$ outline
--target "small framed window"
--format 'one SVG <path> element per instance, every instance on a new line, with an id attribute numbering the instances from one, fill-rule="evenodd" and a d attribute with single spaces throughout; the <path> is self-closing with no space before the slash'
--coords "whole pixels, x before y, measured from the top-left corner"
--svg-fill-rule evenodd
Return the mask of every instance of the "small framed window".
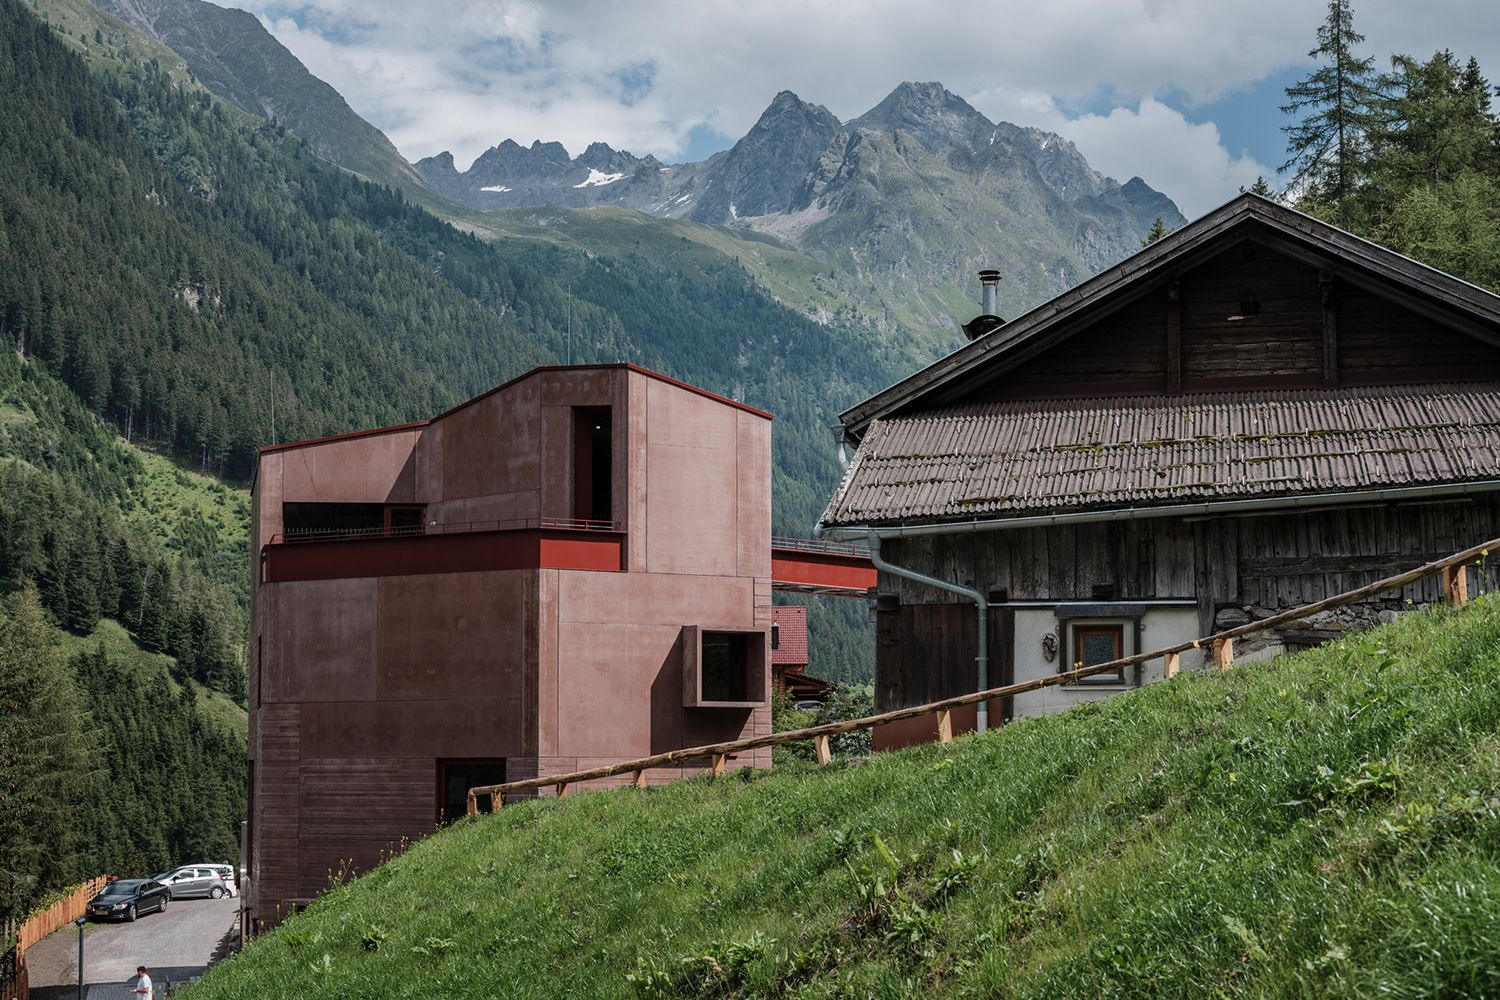
<path id="1" fill-rule="evenodd" d="M 1129 655 L 1127 648 L 1127 625 L 1123 622 L 1085 622 L 1071 622 L 1067 630 L 1069 656 L 1064 661 L 1064 671 L 1101 664 Z M 1125 667 L 1088 676 L 1075 681 L 1081 685 L 1123 685 L 1127 683 Z"/>
<path id="2" fill-rule="evenodd" d="M 771 625 L 771 646 L 772 650 L 779 650 L 780 646 L 780 626 L 778 622 Z"/>
<path id="3" fill-rule="evenodd" d="M 764 706 L 769 702 L 768 637 L 765 630 L 709 629 L 686 625 L 682 631 L 683 653 L 683 705 L 690 708 L 707 707 L 739 708 Z"/>

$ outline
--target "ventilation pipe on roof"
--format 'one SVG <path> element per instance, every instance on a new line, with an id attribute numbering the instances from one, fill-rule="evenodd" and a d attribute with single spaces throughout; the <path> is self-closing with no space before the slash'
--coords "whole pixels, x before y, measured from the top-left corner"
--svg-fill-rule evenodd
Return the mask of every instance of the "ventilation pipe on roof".
<path id="1" fill-rule="evenodd" d="M 998 316 L 998 295 L 1001 272 L 995 269 L 984 269 L 979 272 L 979 277 L 982 289 L 982 310 L 984 315 L 991 316 Z"/>
<path id="2" fill-rule="evenodd" d="M 979 272 L 982 294 L 981 315 L 961 326 L 969 340 L 975 340 L 1000 328 L 1006 321 L 998 315 L 998 296 L 1001 273 L 995 269 L 984 269 Z"/>
<path id="3" fill-rule="evenodd" d="M 893 564 L 884 559 L 881 553 L 881 535 L 872 529 L 866 536 L 867 543 L 872 563 L 878 570 L 968 598 L 975 603 L 977 611 L 977 690 L 981 691 L 989 688 L 988 667 L 988 598 L 980 591 L 924 574 L 915 570 Z M 988 702 L 982 701 L 977 704 L 977 730 L 982 733 L 987 731 Z"/>

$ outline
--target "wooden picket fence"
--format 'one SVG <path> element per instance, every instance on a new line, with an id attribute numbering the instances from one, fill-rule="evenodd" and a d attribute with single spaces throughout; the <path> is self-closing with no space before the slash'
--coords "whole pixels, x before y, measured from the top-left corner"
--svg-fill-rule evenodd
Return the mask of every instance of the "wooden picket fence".
<path id="1" fill-rule="evenodd" d="M 14 932 L 16 940 L 12 956 L 8 961 L 9 982 L 0 982 L 0 1000 L 28 1000 L 29 994 L 25 957 L 27 950 L 52 933 L 67 926 L 84 914 L 89 901 L 101 891 L 110 880 L 108 876 L 99 876 L 73 888 L 64 896 L 51 903 L 46 909 L 31 914 Z"/>
<path id="2" fill-rule="evenodd" d="M 630 774 L 635 787 L 644 787 L 649 769 L 679 765 L 692 760 L 709 760 L 713 775 L 724 775 L 730 754 L 812 740 L 819 764 L 831 763 L 830 737 L 899 721 L 934 715 L 939 742 L 952 740 L 952 711 L 957 708 L 1075 682 L 1082 678 L 1162 659 L 1164 679 L 1178 674 L 1180 654 L 1195 649 L 1207 650 L 1213 667 L 1226 671 L 1232 663 L 1234 640 L 1412 584 L 1441 573 L 1447 602 L 1459 606 L 1468 600 L 1466 565 L 1486 558 L 1492 548 L 1500 554 L 1500 537 L 1444 558 L 1328 598 L 1194 640 L 1024 682 L 994 688 L 861 718 L 714 744 L 685 748 L 567 773 L 470 788 L 467 797 L 467 814 L 478 814 L 478 795 L 489 795 L 492 811 L 503 807 L 505 795 L 552 787 L 560 798 L 578 783 Z"/>

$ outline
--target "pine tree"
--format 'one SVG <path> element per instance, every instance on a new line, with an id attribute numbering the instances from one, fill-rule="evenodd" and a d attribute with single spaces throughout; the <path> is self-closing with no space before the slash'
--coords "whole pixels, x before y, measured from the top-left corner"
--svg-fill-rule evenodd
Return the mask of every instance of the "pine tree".
<path id="1" fill-rule="evenodd" d="M 1353 14 L 1350 0 L 1329 0 L 1328 15 L 1317 31 L 1318 45 L 1308 54 L 1324 63 L 1306 78 L 1285 90 L 1288 100 L 1281 108 L 1283 114 L 1304 116 L 1282 130 L 1287 133 L 1289 157 L 1279 170 L 1294 172 L 1288 187 L 1315 199 L 1331 203 L 1342 225 L 1351 225 L 1351 198 L 1361 178 L 1364 165 L 1364 137 L 1373 122 L 1379 96 L 1373 58 L 1356 56 L 1353 51 L 1365 38 L 1353 29 Z"/>
<path id="2" fill-rule="evenodd" d="M 1156 216 L 1147 234 L 1140 242 L 1142 248 L 1146 247 L 1159 240 L 1174 231 L 1174 227 L 1167 227 L 1162 216 Z"/>
<path id="3" fill-rule="evenodd" d="M 23 914 L 28 902 L 40 893 L 79 876 L 73 862 L 76 837 L 71 815 L 90 773 L 94 758 L 86 734 L 77 691 L 57 649 L 37 592 L 28 587 L 0 611 L 0 919 Z"/>

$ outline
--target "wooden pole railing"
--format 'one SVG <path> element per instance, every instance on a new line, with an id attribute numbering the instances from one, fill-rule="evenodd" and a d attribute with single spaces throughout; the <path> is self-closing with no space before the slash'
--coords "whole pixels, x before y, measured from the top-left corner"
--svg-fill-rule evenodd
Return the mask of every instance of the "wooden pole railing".
<path id="1" fill-rule="evenodd" d="M 829 737 L 929 715 L 937 715 L 938 740 L 945 743 L 952 739 L 951 711 L 956 708 L 1067 684 L 1095 674 L 1114 672 L 1156 659 L 1163 659 L 1165 679 L 1178 674 L 1180 654 L 1193 649 L 1208 649 L 1213 667 L 1226 671 L 1233 661 L 1233 640 L 1402 587 L 1441 572 L 1446 601 L 1456 606 L 1467 602 L 1465 565 L 1488 555 L 1490 548 L 1500 550 L 1500 537 L 1444 558 L 1325 599 L 1200 638 L 1056 674 L 857 719 L 824 724 L 760 736 L 669 751 L 645 757 L 562 774 L 469 788 L 466 811 L 472 816 L 478 813 L 478 795 L 489 795 L 492 809 L 502 808 L 505 794 L 553 787 L 561 797 L 576 783 L 632 773 L 635 786 L 643 787 L 647 770 L 708 758 L 714 775 L 724 775 L 730 754 L 809 740 L 813 741 L 819 764 L 830 763 Z"/>

